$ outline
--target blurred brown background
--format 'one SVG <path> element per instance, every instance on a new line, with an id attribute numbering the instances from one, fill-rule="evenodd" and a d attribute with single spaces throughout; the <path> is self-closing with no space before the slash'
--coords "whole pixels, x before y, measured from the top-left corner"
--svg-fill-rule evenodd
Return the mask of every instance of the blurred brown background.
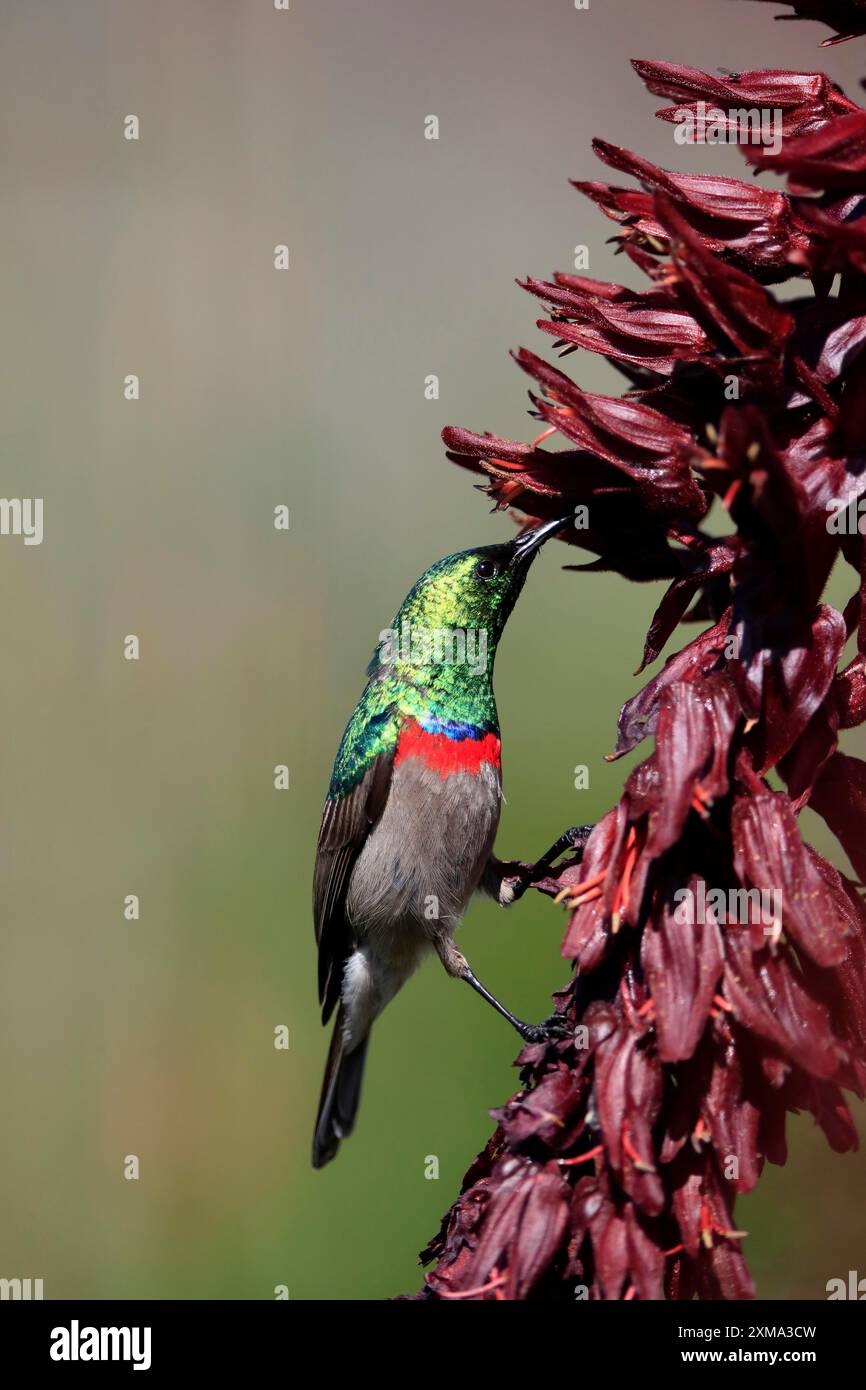
<path id="1" fill-rule="evenodd" d="M 318 1026 L 309 888 L 319 815 L 333 755 L 375 641 L 418 572 L 443 553 L 511 533 L 444 457 L 438 433 L 447 422 L 529 439 L 524 379 L 506 356 L 519 342 L 550 352 L 513 277 L 571 268 L 576 242 L 590 245 L 592 275 L 639 280 L 605 242 L 614 229 L 566 181 L 603 176 L 589 149 L 594 133 L 680 169 L 743 170 L 733 150 L 681 150 L 627 63 L 635 55 L 705 67 L 827 67 L 856 95 L 864 45 L 818 52 L 819 27 L 772 23 L 772 8 L 720 0 L 595 0 L 582 12 L 568 0 L 294 0 L 287 14 L 267 0 L 4 0 L 0 97 L 4 129 L 2 494 L 45 497 L 44 544 L 1 538 L 3 927 L 0 981 L 0 1277 L 43 1277 L 46 1297 L 270 1297 L 279 1283 L 295 1298 L 382 1297 L 418 1287 L 417 1258 L 514 1083 L 515 1040 L 505 1025 L 431 963 L 377 1025 L 359 1128 L 331 1169 L 313 1174 L 308 1147 L 327 1039 Z M 508 801 L 499 842 L 502 853 L 534 857 L 568 824 L 597 818 L 617 796 L 625 766 L 603 764 L 658 593 L 613 578 L 566 575 L 548 550 L 510 626 L 497 666 Z M 823 1297 L 826 1280 L 866 1266 L 863 1158 L 832 1156 L 810 1123 L 794 1123 L 789 1167 L 771 1170 L 738 1213 L 762 1296 Z M 542 1017 L 567 972 L 557 953 L 565 918 L 545 901 L 526 900 L 510 914 L 474 907 L 461 939 L 480 976 L 524 1017 Z M 568 364 L 584 386 L 620 391 L 614 372 L 582 353 Z M 273 506 L 291 507 L 291 532 L 273 530 Z M 591 766 L 591 790 L 573 790 L 575 764 Z M 290 271 L 273 270 L 274 244 L 289 244 Z M 126 634 L 140 636 L 141 661 L 122 659 Z M 276 763 L 291 767 L 291 790 L 273 790 Z M 123 898 L 140 894 L 141 920 L 124 920 Z M 141 400 L 123 400 L 126 374 L 140 375 Z M 139 142 L 122 138 L 126 114 L 140 117 Z M 139 1155 L 140 1181 L 124 1180 L 125 1155 Z M 273 1049 L 276 1025 L 290 1027 L 290 1051 Z M 440 400 L 424 399 L 425 376 L 439 375 Z M 424 1179 L 426 1155 L 439 1157 L 440 1180 Z M 440 119 L 439 141 L 423 138 L 429 114 Z"/>

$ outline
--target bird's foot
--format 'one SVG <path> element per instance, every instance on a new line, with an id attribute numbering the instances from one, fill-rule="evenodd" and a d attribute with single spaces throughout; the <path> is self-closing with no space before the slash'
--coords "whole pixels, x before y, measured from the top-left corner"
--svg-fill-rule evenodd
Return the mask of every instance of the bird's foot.
<path id="1" fill-rule="evenodd" d="M 545 1021 L 535 1025 L 523 1024 L 518 1030 L 526 1043 L 537 1043 L 561 1040 L 572 1036 L 573 1029 L 563 1014 L 553 1014 Z"/>
<path id="2" fill-rule="evenodd" d="M 562 853 L 567 849 L 578 851 L 583 851 L 594 828 L 594 824 L 575 825 L 566 830 L 558 843 L 563 845 Z"/>
<path id="3" fill-rule="evenodd" d="M 501 907 L 509 907 L 524 894 L 529 885 L 529 875 L 525 872 L 503 876 L 498 887 L 497 899 Z"/>
<path id="4" fill-rule="evenodd" d="M 569 851 L 576 856 L 569 864 L 579 862 L 594 825 L 578 825 L 566 830 L 541 858 L 534 863 L 527 863 L 519 861 L 503 861 L 491 857 L 483 878 L 483 890 L 488 893 L 502 906 L 507 908 L 522 897 L 529 888 L 549 875 L 556 860 Z"/>

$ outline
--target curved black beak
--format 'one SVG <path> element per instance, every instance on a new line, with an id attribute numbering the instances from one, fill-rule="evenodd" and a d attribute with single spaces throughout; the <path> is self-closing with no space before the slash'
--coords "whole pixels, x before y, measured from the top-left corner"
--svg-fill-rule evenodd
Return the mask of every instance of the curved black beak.
<path id="1" fill-rule="evenodd" d="M 566 517 L 544 523 L 519 535 L 512 543 L 512 557 L 510 563 L 513 567 L 527 565 L 546 541 L 574 523 L 573 514 Z"/>

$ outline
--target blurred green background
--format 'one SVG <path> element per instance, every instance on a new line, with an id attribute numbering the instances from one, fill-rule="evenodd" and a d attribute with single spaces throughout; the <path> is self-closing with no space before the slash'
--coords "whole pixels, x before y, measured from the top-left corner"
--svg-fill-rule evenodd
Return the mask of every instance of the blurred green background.
<path id="1" fill-rule="evenodd" d="M 4 128 L 2 493 L 45 498 L 44 545 L 2 538 L 2 876 L 0 1276 L 43 1277 L 46 1297 L 269 1298 L 284 1283 L 293 1298 L 380 1298 L 419 1287 L 417 1257 L 492 1127 L 486 1112 L 514 1089 L 515 1040 L 505 1024 L 431 962 L 376 1025 L 359 1128 L 334 1165 L 314 1175 L 308 1148 L 327 1040 L 317 1021 L 310 882 L 321 805 L 333 755 L 375 641 L 417 574 L 442 553 L 511 534 L 444 456 L 438 433 L 447 422 L 529 439 L 524 379 L 506 356 L 520 342 L 549 351 L 514 277 L 571 268 L 576 243 L 590 246 L 590 274 L 639 280 L 605 242 L 614 229 L 568 187 L 567 177 L 604 177 L 589 148 L 594 133 L 677 167 L 742 172 L 732 150 L 682 151 L 627 64 L 631 56 L 668 58 L 708 68 L 827 66 L 856 94 L 863 45 L 818 53 L 816 25 L 773 25 L 770 8 L 712 0 L 609 0 L 578 12 L 568 0 L 296 1 L 282 14 L 267 0 L 4 0 L 0 92 Z M 534 857 L 568 824 L 596 819 L 616 799 L 626 766 L 604 764 L 658 592 L 608 577 L 566 575 L 549 547 L 512 620 L 497 665 L 507 793 L 499 852 Z M 789 1166 L 770 1170 L 739 1214 L 762 1296 L 823 1297 L 826 1280 L 866 1266 L 863 1158 L 832 1156 L 810 1122 L 792 1123 Z M 529 898 L 511 913 L 473 906 L 460 941 L 481 978 L 524 1017 L 543 1017 L 564 978 L 561 910 Z M 584 386 L 620 391 L 614 372 L 582 353 L 568 363 Z M 273 270 L 274 244 L 290 246 L 290 271 Z M 140 636 L 141 661 L 122 659 L 126 634 Z M 141 400 L 122 399 L 126 374 L 140 375 Z M 271 524 L 278 503 L 292 509 L 288 535 Z M 124 920 L 123 898 L 140 894 L 141 920 Z M 277 763 L 290 766 L 291 790 L 273 790 Z M 591 767 L 590 790 L 573 790 L 578 763 Z M 124 1180 L 125 1155 L 140 1157 L 140 1181 Z M 122 138 L 128 113 L 141 121 L 139 142 Z M 288 1053 L 272 1046 L 278 1024 L 291 1029 Z M 439 375 L 440 399 L 425 400 L 424 378 Z M 428 114 L 440 118 L 439 141 L 423 138 Z M 424 1179 L 426 1156 L 439 1157 L 439 1181 Z"/>

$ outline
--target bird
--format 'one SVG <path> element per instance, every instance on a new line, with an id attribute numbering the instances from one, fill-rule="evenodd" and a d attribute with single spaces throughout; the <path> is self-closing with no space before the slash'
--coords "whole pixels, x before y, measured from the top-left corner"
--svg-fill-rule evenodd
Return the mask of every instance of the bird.
<path id="1" fill-rule="evenodd" d="M 315 1169 L 329 1162 L 354 1127 L 372 1024 L 427 955 L 436 954 L 450 977 L 464 980 L 514 1026 L 527 1043 L 561 1035 L 565 1026 L 559 1014 L 536 1026 L 521 1021 L 479 982 L 453 937 L 473 893 L 479 890 L 507 907 L 569 847 L 580 853 L 592 827 L 570 827 L 534 865 L 496 859 L 493 853 L 502 797 L 500 732 L 492 680 L 497 647 L 531 565 L 544 543 L 575 521 L 571 516 L 537 524 L 512 540 L 450 554 L 428 568 L 409 591 L 390 628 L 383 630 L 367 671 L 368 681 L 339 745 L 326 798 L 317 845 L 313 892 L 313 912 L 318 955 L 318 983 L 323 1025 L 336 1013 L 314 1131 L 312 1159 Z"/>

